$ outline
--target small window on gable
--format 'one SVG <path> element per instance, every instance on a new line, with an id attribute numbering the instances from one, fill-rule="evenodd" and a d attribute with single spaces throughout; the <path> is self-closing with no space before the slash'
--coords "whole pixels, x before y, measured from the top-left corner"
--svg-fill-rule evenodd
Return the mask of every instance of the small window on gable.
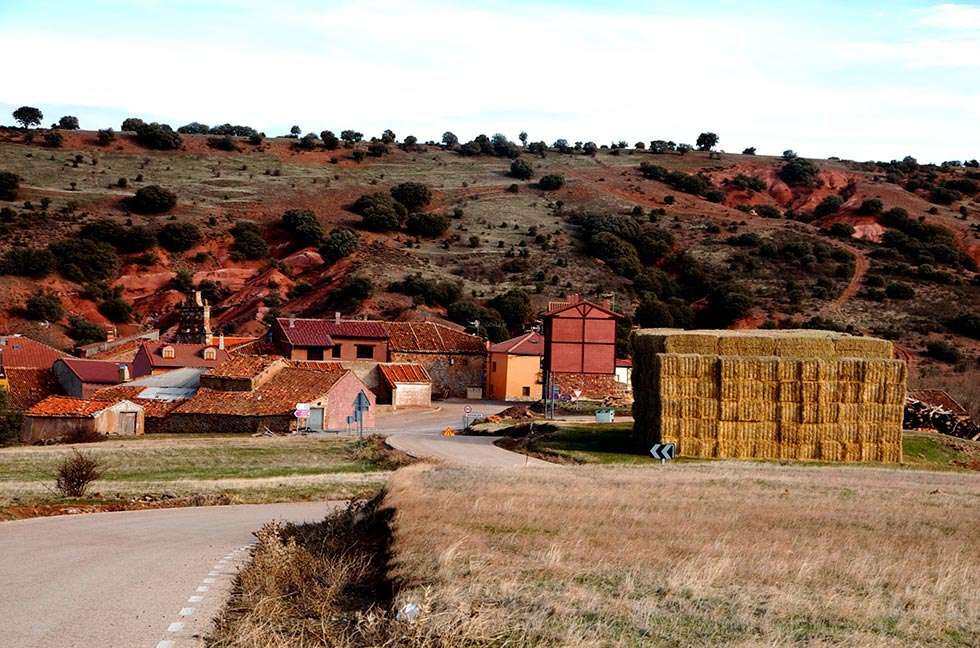
<path id="1" fill-rule="evenodd" d="M 212 347 L 208 347 L 204 349 L 203 356 L 205 360 L 216 360 L 216 349 Z"/>
<path id="2" fill-rule="evenodd" d="M 175 359 L 175 350 L 173 346 L 163 346 L 161 353 L 162 357 L 166 359 Z"/>

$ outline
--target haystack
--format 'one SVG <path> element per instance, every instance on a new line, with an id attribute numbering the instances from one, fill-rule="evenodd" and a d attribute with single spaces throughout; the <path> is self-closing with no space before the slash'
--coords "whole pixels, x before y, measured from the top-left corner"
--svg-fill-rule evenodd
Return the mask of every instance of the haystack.
<path id="1" fill-rule="evenodd" d="M 843 461 L 901 462 L 901 427 L 906 384 L 905 362 L 893 359 L 891 342 L 824 331 L 684 331 L 669 329 L 647 329 L 633 333 L 634 432 L 646 447 L 653 443 L 675 442 L 680 456 Z"/>

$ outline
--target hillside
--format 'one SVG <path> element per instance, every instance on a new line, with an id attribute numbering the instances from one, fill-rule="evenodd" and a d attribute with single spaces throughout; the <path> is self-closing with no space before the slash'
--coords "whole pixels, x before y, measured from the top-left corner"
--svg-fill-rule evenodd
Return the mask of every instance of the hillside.
<path id="1" fill-rule="evenodd" d="M 493 155 L 492 147 L 391 144 L 375 158 L 366 142 L 327 151 L 318 139 L 305 151 L 294 138 L 245 139 L 183 134 L 177 150 L 148 150 L 126 132 L 102 146 L 95 132 L 62 130 L 60 146 L 45 145 L 45 137 L 26 138 L 23 129 L 0 130 L 0 169 L 21 177 L 15 200 L 0 203 L 0 244 L 6 274 L 0 278 L 0 330 L 24 332 L 66 348 L 93 335 L 69 314 L 103 327 L 116 320 L 120 335 L 150 326 L 169 326 L 180 288 L 202 285 L 214 304 L 218 326 L 229 333 L 257 333 L 271 313 L 408 316 L 412 308 L 465 323 L 479 318 L 486 334 L 497 338 L 526 324 L 533 313 L 567 292 L 613 297 L 615 307 L 641 324 L 764 326 L 819 325 L 894 338 L 912 363 L 916 384 L 949 384 L 962 397 L 976 398 L 966 374 L 977 367 L 980 322 L 960 317 L 980 304 L 976 265 L 980 260 L 978 170 L 972 167 L 793 159 L 756 155 L 601 148 L 592 156 L 575 149 L 513 149 L 534 173 L 528 181 L 511 177 L 509 157 Z M 434 236 L 414 235 L 404 229 L 371 232 L 350 208 L 364 193 L 385 192 L 403 182 L 423 183 L 432 196 L 418 211 L 448 218 L 448 230 Z M 311 210 L 326 236 L 336 228 L 351 228 L 360 239 L 355 252 L 325 260 L 314 243 L 281 227 L 283 214 L 290 209 Z M 134 214 L 130 197 L 152 184 L 176 193 L 176 206 L 153 215 Z M 62 313 L 35 306 L 33 313 L 60 315 L 54 325 L 28 318 L 24 306 L 37 289 L 62 301 Z M 17 255 L 24 247 L 38 250 L 56 244 L 46 273 Z M 176 223 L 192 223 L 199 233 L 161 246 L 160 231 Z M 546 174 L 562 175 L 565 184 L 548 192 L 537 185 Z M 408 221 L 418 231 L 439 231 L 441 219 Z M 102 236 L 112 247 L 78 244 Z M 521 293 L 486 303 L 516 287 Z"/>

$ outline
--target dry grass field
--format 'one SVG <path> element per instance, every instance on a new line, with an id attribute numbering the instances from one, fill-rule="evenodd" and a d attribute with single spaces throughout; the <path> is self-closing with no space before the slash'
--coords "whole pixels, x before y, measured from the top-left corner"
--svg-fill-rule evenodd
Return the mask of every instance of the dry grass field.
<path id="1" fill-rule="evenodd" d="M 397 645 L 484 646 L 976 646 L 980 641 L 980 481 L 974 475 L 848 467 L 805 468 L 735 461 L 647 468 L 594 466 L 508 473 L 418 466 L 399 471 L 390 482 L 386 504 L 394 508 L 393 575 L 401 587 L 394 608 L 413 601 L 422 605 L 420 619 L 402 631 L 413 638 Z"/>

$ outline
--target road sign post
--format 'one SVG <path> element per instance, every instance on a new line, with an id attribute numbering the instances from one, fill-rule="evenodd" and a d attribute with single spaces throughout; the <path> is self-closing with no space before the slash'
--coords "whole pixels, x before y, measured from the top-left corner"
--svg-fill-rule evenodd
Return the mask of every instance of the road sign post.
<path id="1" fill-rule="evenodd" d="M 654 444 L 649 453 L 656 459 L 660 459 L 662 464 L 669 460 L 673 459 L 675 455 L 675 445 L 672 443 L 658 444 Z"/>
<path id="2" fill-rule="evenodd" d="M 358 424 L 358 433 L 359 441 L 363 441 L 363 413 L 369 410 L 370 406 L 370 402 L 363 390 L 360 390 L 353 403 L 354 409 L 352 418 Z"/>

